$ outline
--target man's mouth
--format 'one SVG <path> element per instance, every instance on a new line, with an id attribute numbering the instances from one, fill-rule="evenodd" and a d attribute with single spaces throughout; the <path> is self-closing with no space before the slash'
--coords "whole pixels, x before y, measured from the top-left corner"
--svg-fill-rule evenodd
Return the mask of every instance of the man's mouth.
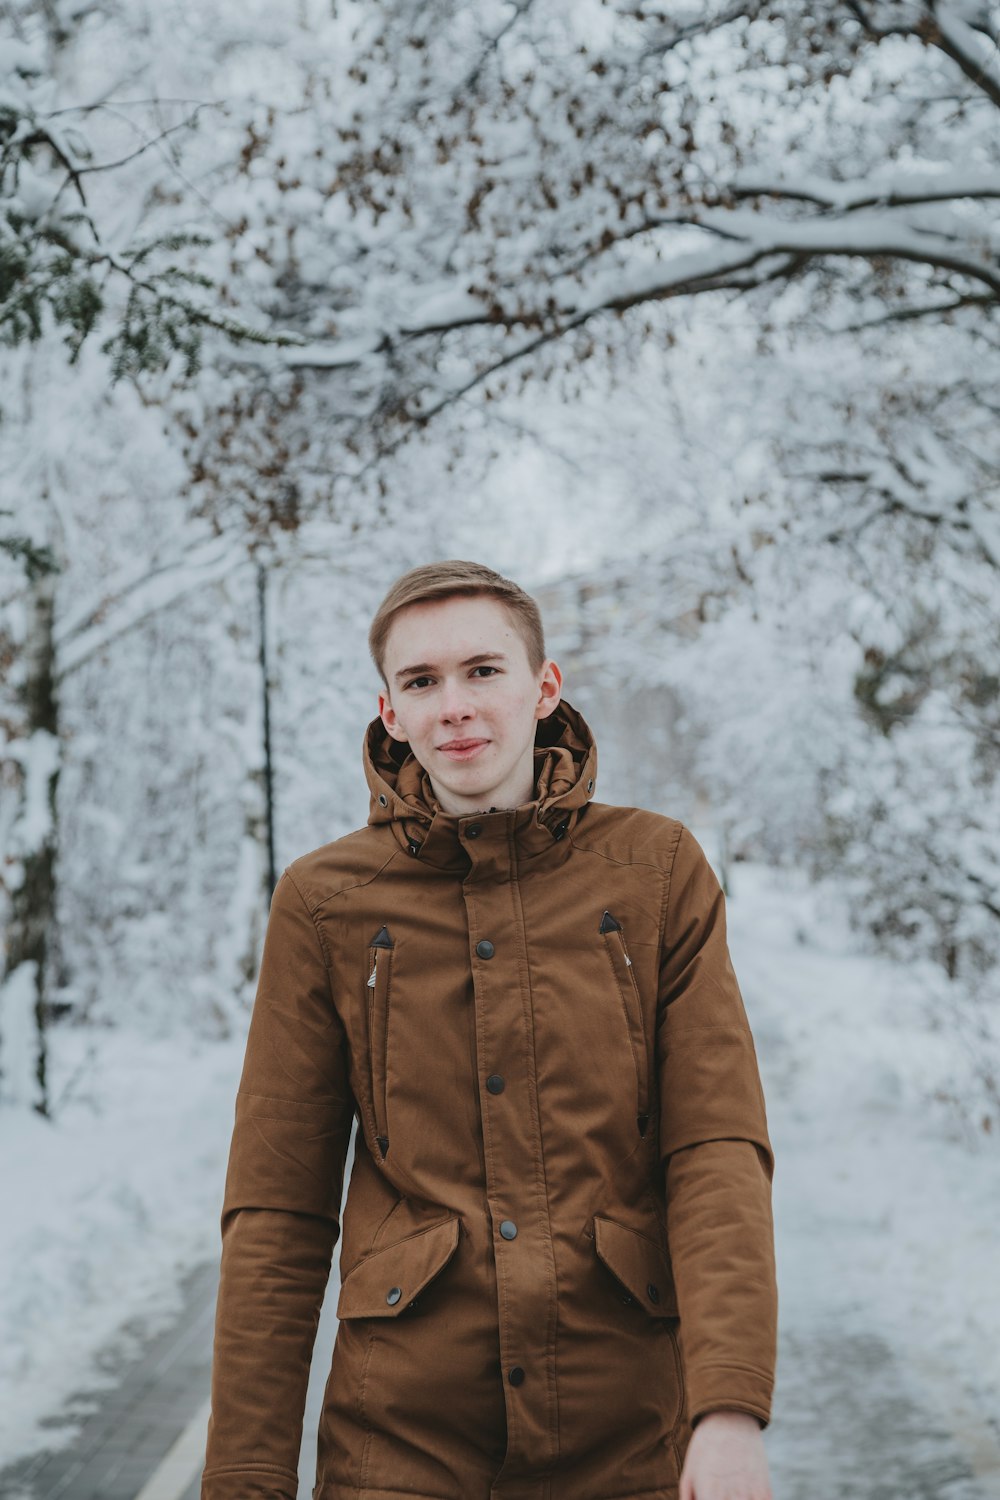
<path id="1" fill-rule="evenodd" d="M 455 740 L 438 747 L 441 752 L 454 759 L 469 759 L 490 741 L 483 739 L 467 739 L 465 740 Z"/>

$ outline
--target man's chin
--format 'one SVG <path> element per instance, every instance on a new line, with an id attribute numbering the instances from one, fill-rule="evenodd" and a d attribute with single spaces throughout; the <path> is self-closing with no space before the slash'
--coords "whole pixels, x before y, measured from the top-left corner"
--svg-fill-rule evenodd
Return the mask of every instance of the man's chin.
<path id="1" fill-rule="evenodd" d="M 468 811 L 486 810 L 496 799 L 496 778 L 460 774 L 463 767 L 451 765 L 443 775 L 440 766 L 432 779 L 445 793 L 450 793 L 464 801 L 475 799 L 476 805 Z"/>

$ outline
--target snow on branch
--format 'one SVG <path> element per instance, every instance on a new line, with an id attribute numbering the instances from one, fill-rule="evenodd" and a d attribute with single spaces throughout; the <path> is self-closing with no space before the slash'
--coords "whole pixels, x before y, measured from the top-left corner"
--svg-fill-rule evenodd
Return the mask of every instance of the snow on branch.
<path id="1" fill-rule="evenodd" d="M 729 189 L 735 197 L 767 196 L 813 203 L 822 207 L 846 211 L 878 206 L 898 207 L 968 198 L 980 199 L 1000 197 L 1000 171 L 943 171 L 938 173 L 872 174 L 858 180 L 840 181 L 811 174 L 771 174 L 758 169 L 743 169 L 734 175 Z"/>
<path id="2" fill-rule="evenodd" d="M 954 234 L 950 221 L 938 228 L 908 224 L 891 212 L 852 212 L 848 218 L 780 219 L 753 211 L 722 209 L 698 210 L 688 227 L 709 232 L 703 246 L 674 256 L 633 256 L 628 262 L 608 261 L 582 283 L 569 277 L 545 285 L 545 312 L 512 290 L 510 305 L 489 304 L 457 285 L 451 293 L 439 289 L 415 303 L 411 316 L 369 338 L 366 346 L 373 354 L 382 345 L 482 323 L 510 328 L 531 324 L 544 328 L 543 340 L 554 338 L 602 311 L 622 310 L 640 303 L 739 285 L 745 287 L 773 278 L 775 264 L 832 257 L 896 258 L 958 273 L 987 286 L 993 295 L 1000 295 L 1000 257 L 984 244 Z M 325 368 L 344 362 L 344 344 L 316 344 L 284 352 L 286 362 L 299 367 Z M 661 220 L 648 218 L 645 229 L 677 228 L 677 217 Z M 356 342 L 349 346 L 356 356 L 363 346 Z M 752 272 L 736 282 L 737 274 Z"/>
<path id="3" fill-rule="evenodd" d="M 1000 108 L 1000 55 L 997 36 L 985 28 L 985 19 L 975 26 L 969 19 L 970 13 L 982 17 L 985 7 L 973 6 L 960 0 L 953 4 L 940 0 L 933 8 L 933 24 L 938 34 L 932 38 L 957 64 L 969 79 Z"/>

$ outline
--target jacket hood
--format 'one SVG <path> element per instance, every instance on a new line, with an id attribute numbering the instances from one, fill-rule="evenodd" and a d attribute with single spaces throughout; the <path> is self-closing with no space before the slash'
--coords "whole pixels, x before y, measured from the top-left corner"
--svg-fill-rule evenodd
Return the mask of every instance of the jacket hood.
<path id="1" fill-rule="evenodd" d="M 461 825 L 470 820 L 503 819 L 512 816 L 520 854 L 528 856 L 545 851 L 569 832 L 592 797 L 596 783 L 597 749 L 592 731 L 580 713 L 563 697 L 549 716 L 536 722 L 534 751 L 535 798 L 515 809 L 492 809 L 488 812 L 455 814 L 440 808 L 427 771 L 417 760 L 408 744 L 391 737 L 377 715 L 368 725 L 363 744 L 363 764 L 371 795 L 368 825 L 389 824 L 400 845 L 413 855 L 449 869 L 469 862 L 460 838 Z"/>

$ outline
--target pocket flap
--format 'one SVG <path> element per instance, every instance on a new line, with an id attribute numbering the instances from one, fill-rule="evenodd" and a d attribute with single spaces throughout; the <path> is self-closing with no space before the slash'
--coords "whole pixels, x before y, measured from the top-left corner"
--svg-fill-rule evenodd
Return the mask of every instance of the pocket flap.
<path id="1" fill-rule="evenodd" d="M 460 1218 L 456 1215 L 409 1235 L 396 1243 L 376 1249 L 354 1266 L 342 1282 L 337 1307 L 337 1318 L 395 1316 L 405 1310 L 426 1285 L 441 1271 L 453 1255 L 459 1240 Z"/>
<path id="2" fill-rule="evenodd" d="M 598 1256 L 651 1317 L 678 1317 L 678 1307 L 672 1273 L 668 1256 L 661 1246 L 641 1232 L 603 1215 L 596 1215 L 594 1219 L 595 1246 Z"/>

